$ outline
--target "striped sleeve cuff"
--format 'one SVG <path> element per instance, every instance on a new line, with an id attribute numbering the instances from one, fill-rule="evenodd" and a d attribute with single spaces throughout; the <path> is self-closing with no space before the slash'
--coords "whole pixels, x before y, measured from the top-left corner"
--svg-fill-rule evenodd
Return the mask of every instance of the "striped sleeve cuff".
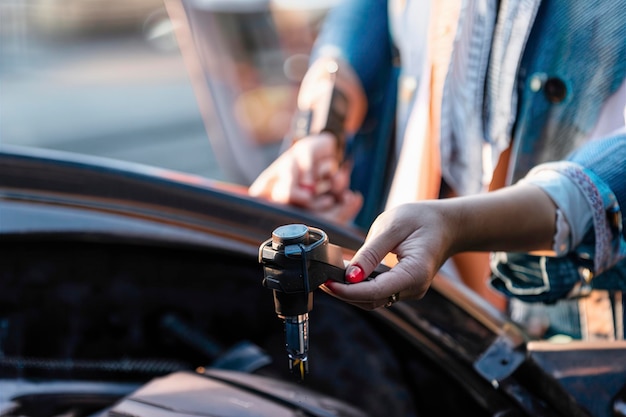
<path id="1" fill-rule="evenodd" d="M 578 253 L 582 257 L 592 257 L 594 261 L 594 275 L 598 275 L 616 263 L 624 254 L 620 247 L 621 225 L 621 220 L 617 220 L 620 213 L 619 205 L 614 195 L 607 185 L 591 171 L 574 162 L 559 162 L 542 164 L 532 170 L 521 182 L 533 184 L 539 186 L 550 196 L 564 216 L 569 230 L 569 236 L 559 236 L 559 226 L 555 238 L 555 252 L 561 254 L 577 249 L 589 230 L 593 227 L 595 239 L 594 246 L 594 253 Z"/>

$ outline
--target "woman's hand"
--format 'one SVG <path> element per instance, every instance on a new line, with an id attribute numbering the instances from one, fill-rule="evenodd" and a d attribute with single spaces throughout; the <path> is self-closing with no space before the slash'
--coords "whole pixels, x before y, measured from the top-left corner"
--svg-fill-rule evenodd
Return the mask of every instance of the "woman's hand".
<path id="1" fill-rule="evenodd" d="M 365 243 L 354 256 L 346 272 L 346 277 L 349 282 L 361 282 L 357 284 L 343 284 L 335 282 L 327 282 L 324 288 L 334 296 L 368 310 L 385 305 L 393 294 L 397 294 L 399 299 L 420 298 L 426 293 L 434 276 L 449 254 L 450 243 L 454 238 L 455 226 L 446 219 L 443 211 L 437 209 L 438 201 L 406 204 L 385 212 L 378 217 L 370 229 Z M 361 281 L 369 275 L 389 252 L 397 255 L 398 263 L 392 269 L 369 281 Z"/>
<path id="2" fill-rule="evenodd" d="M 327 282 L 323 288 L 332 295 L 365 309 L 373 309 L 385 305 L 390 301 L 423 297 L 439 269 L 448 258 L 456 253 L 470 251 L 526 251 L 551 249 L 555 228 L 556 207 L 548 195 L 539 188 L 531 185 L 516 185 L 493 192 L 475 196 L 426 201 L 402 205 L 380 215 L 373 224 L 363 245 L 356 253 L 346 271 L 346 281 L 356 284 L 343 284 L 336 282 Z M 395 254 L 398 259 L 397 265 L 372 280 L 364 281 L 389 253 Z"/>

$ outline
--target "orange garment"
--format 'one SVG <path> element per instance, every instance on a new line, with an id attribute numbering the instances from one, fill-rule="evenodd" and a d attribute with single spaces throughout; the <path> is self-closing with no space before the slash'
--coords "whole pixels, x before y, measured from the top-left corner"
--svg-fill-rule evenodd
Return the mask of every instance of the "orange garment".
<path id="1" fill-rule="evenodd" d="M 460 0 L 443 0 L 430 3 L 429 25 L 427 34 L 428 40 L 428 48 L 421 74 L 416 79 L 410 74 L 405 80 L 403 74 L 400 80 L 400 99 L 415 101 L 401 140 L 402 145 L 387 201 L 387 208 L 391 208 L 400 204 L 427 199 L 438 199 L 441 174 L 441 159 L 439 147 L 439 138 L 441 107 L 444 82 L 449 64 L 461 6 Z"/>
<path id="2" fill-rule="evenodd" d="M 444 85 L 449 67 L 460 14 L 461 0 L 439 0 L 431 3 L 430 18 L 430 25 L 428 29 L 428 55 L 418 90 L 418 95 L 406 128 L 396 172 L 389 195 L 388 208 L 404 202 L 439 198 L 441 183 L 440 125 Z M 487 285 L 490 272 L 488 252 L 467 252 L 456 255 L 452 258 L 461 279 L 466 285 L 502 311 L 505 306 L 505 298 Z M 491 189 L 495 189 L 504 185 L 508 160 L 508 152 L 504 152 L 496 169 Z M 397 261 L 394 256 L 386 256 L 385 262 L 392 267 Z"/>
<path id="3" fill-rule="evenodd" d="M 444 84 L 450 62 L 456 30 L 458 24 L 461 2 L 460 0 L 440 0 L 431 2 L 431 24 L 428 35 L 430 74 L 430 102 L 427 134 L 422 155 L 423 160 L 421 166 L 422 171 L 419 176 L 418 199 L 433 199 L 438 197 L 439 193 L 441 173 L 440 130 L 441 112 Z"/>
<path id="4" fill-rule="evenodd" d="M 430 114 L 427 139 L 424 144 L 423 158 L 418 195 L 420 199 L 436 198 L 439 194 L 441 171 L 440 141 L 441 113 L 444 84 L 449 66 L 459 17 L 461 2 L 457 0 L 440 0 L 431 3 L 431 26 L 429 33 L 431 80 L 430 85 Z M 465 252 L 454 256 L 453 261 L 464 283 L 500 310 L 504 310 L 506 303 L 505 297 L 488 287 L 488 279 L 490 274 L 489 257 L 489 252 Z M 494 190 L 505 185 L 506 176 L 510 152 L 506 151 L 501 156 L 493 177 L 489 190 Z"/>

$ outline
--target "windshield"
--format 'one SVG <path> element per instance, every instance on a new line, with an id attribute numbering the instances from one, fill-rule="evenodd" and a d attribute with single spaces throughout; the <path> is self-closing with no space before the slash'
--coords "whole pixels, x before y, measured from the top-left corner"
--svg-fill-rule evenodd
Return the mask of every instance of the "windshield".
<path id="1" fill-rule="evenodd" d="M 3 0 L 0 5 L 0 143 L 52 149 L 130 161 L 246 185 L 276 156 L 289 125 L 299 81 L 308 60 L 308 52 L 325 9 L 319 6 L 308 8 L 300 1 L 295 9 L 288 2 L 191 0 L 47 1 Z"/>

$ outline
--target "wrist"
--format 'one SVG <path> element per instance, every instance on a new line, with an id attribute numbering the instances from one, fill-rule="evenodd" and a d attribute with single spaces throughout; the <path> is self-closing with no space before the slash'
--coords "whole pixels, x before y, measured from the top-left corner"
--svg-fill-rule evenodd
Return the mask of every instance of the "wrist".
<path id="1" fill-rule="evenodd" d="M 467 240 L 468 227 L 464 225 L 465 215 L 463 207 L 457 207 L 453 204 L 451 199 L 431 200 L 426 203 L 434 205 L 432 211 L 438 216 L 433 220 L 433 224 L 438 225 L 439 242 L 441 247 L 439 252 L 443 254 L 442 259 L 442 264 L 451 257 L 461 252 L 467 251 Z"/>

